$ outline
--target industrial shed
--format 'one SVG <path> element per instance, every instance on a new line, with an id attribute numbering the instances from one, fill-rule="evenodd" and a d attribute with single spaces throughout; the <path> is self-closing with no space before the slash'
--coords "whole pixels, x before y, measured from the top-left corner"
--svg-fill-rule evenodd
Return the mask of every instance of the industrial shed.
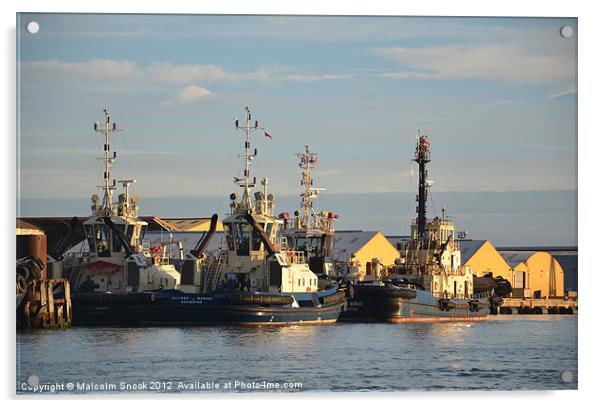
<path id="1" fill-rule="evenodd" d="M 513 272 L 512 268 L 500 254 L 489 240 L 462 240 L 457 241 L 460 245 L 462 260 L 462 264 L 470 268 L 475 276 L 481 277 L 490 272 L 493 277 L 501 276 L 511 282 L 513 278 Z"/>
<path id="2" fill-rule="evenodd" d="M 564 272 L 564 288 L 565 292 L 572 291 L 578 291 L 578 255 L 576 250 L 574 251 L 565 251 L 551 252 L 552 256 L 559 262 Z"/>
<path id="3" fill-rule="evenodd" d="M 500 254 L 513 269 L 514 275 L 511 282 L 514 296 L 521 296 L 520 291 L 522 290 L 522 297 L 546 298 L 564 296 L 564 272 L 562 266 L 550 253 L 541 251 L 500 251 Z"/>
<path id="4" fill-rule="evenodd" d="M 358 277 L 362 279 L 371 274 L 373 259 L 378 259 L 381 264 L 385 266 L 393 265 L 396 258 L 399 258 L 399 253 L 393 244 L 379 231 L 337 231 L 335 239 L 333 258 L 338 261 L 353 263 L 359 264 L 359 273 Z"/>
<path id="5" fill-rule="evenodd" d="M 203 232 L 208 231 L 211 222 L 211 218 L 165 218 L 153 216 L 140 216 L 139 218 L 148 223 L 147 231 L 161 231 L 184 232 Z M 223 231 L 223 226 L 220 220 L 218 221 L 216 231 Z"/>
<path id="6" fill-rule="evenodd" d="M 186 253 L 193 249 L 204 234 L 200 232 L 172 232 L 150 231 L 146 233 L 144 240 L 149 242 L 151 247 L 154 246 L 165 246 L 171 248 L 171 255 L 174 259 L 178 257 L 178 242 L 182 242 L 182 248 L 185 254 Z M 207 251 L 212 252 L 222 248 L 226 248 L 224 232 L 216 232 L 209 242 L 207 249 Z"/>

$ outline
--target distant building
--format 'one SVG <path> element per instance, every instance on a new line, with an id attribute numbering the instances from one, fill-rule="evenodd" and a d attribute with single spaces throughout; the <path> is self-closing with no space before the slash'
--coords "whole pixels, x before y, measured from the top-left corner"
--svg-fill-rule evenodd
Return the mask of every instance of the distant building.
<path id="1" fill-rule="evenodd" d="M 565 270 L 564 265 L 575 270 L 570 276 L 576 276 L 576 250 L 573 257 L 571 251 L 563 251 L 559 252 L 554 248 L 536 248 L 508 247 L 496 248 L 489 240 L 459 240 L 462 252 L 462 261 L 464 265 L 470 267 L 476 276 L 482 276 L 487 273 L 492 273 L 493 277 L 501 276 L 511 283 L 513 297 L 547 297 L 564 296 L 566 290 L 575 290 L 566 288 Z M 574 287 L 576 288 L 576 277 Z"/>
<path id="2" fill-rule="evenodd" d="M 564 288 L 565 292 L 572 291 L 578 291 L 578 258 L 577 251 L 564 251 L 556 253 L 552 253 L 555 259 L 559 262 L 563 269 L 564 273 Z"/>
<path id="3" fill-rule="evenodd" d="M 563 271 L 564 277 L 564 292 L 574 291 L 578 291 L 578 246 L 535 246 L 533 247 L 503 247 L 497 248 L 501 251 L 522 252 L 545 252 L 551 255 L 560 265 Z"/>
<path id="4" fill-rule="evenodd" d="M 399 258 L 399 253 L 395 246 L 379 231 L 337 231 L 335 238 L 333 258 L 338 261 L 356 264 L 358 268 L 357 276 L 360 280 L 372 278 L 379 272 L 376 269 L 393 265 L 396 258 Z"/>
<path id="5" fill-rule="evenodd" d="M 523 297 L 545 298 L 549 297 L 564 296 L 564 272 L 562 266 L 550 253 L 541 251 L 500 251 L 500 255 L 504 258 L 513 269 L 514 275 L 513 281 L 511 281 L 514 296 L 522 296 L 516 292 L 521 289 Z"/>
<path id="6" fill-rule="evenodd" d="M 140 218 L 148 223 L 148 231 L 161 231 L 184 232 L 203 232 L 208 231 L 211 222 L 211 218 L 167 218 L 152 216 L 141 216 Z M 223 231 L 223 226 L 220 220 L 218 221 L 216 231 Z"/>
<path id="7" fill-rule="evenodd" d="M 512 268 L 500 254 L 489 240 L 459 240 L 463 265 L 471 268 L 474 276 L 481 277 L 490 272 L 493 277 L 501 276 L 510 282 L 513 280 L 513 272 Z"/>

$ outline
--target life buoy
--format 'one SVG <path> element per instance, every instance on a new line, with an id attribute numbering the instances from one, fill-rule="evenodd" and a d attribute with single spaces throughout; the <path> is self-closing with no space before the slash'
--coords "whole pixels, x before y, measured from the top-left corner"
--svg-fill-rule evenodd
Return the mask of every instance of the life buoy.
<path id="1" fill-rule="evenodd" d="M 306 292 L 311 292 L 311 290 L 312 292 L 311 287 L 307 287 Z"/>

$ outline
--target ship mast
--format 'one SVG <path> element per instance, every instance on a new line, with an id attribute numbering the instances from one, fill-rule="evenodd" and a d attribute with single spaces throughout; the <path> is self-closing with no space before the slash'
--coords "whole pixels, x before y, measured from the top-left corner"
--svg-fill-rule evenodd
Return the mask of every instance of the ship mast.
<path id="1" fill-rule="evenodd" d="M 107 108 L 103 108 L 104 118 L 103 123 L 97 122 L 94 125 L 94 131 L 104 134 L 104 157 L 97 158 L 104 161 L 104 172 L 103 174 L 104 184 L 96 187 L 103 190 L 103 197 L 102 204 L 98 212 L 101 215 L 110 216 L 114 215 L 112 191 L 116 188 L 115 180 L 111 184 L 110 177 L 110 169 L 117 156 L 116 150 L 111 153 L 109 139 L 111 134 L 121 130 L 116 123 L 111 123 Z"/>
<path id="2" fill-rule="evenodd" d="M 318 193 L 318 189 L 312 187 L 313 185 L 313 180 L 311 177 L 311 171 L 317 163 L 317 154 L 310 152 L 309 146 L 305 145 L 305 152 L 295 154 L 300 158 L 299 166 L 302 170 L 301 184 L 303 187 L 303 191 L 301 194 L 301 228 L 308 229 L 310 228 L 310 218 L 314 219 L 314 215 L 312 199 L 316 197 Z"/>
<path id="3" fill-rule="evenodd" d="M 416 151 L 413 161 L 417 162 L 419 166 L 419 182 L 418 195 L 416 199 L 418 203 L 417 208 L 417 225 L 418 239 L 423 239 L 425 234 L 427 218 L 427 204 L 429 183 L 427 180 L 428 172 L 425 165 L 430 161 L 430 142 L 427 135 L 421 135 L 420 130 L 418 130 Z"/>
<path id="4" fill-rule="evenodd" d="M 242 178 L 238 177 L 234 177 L 234 183 L 243 189 L 243 196 L 241 200 L 241 209 L 246 212 L 251 212 L 252 208 L 250 189 L 256 185 L 256 177 L 251 178 L 250 170 L 251 164 L 257 155 L 257 149 L 251 150 L 251 133 L 261 128 L 257 120 L 252 124 L 252 116 L 248 105 L 245 109 L 245 118 L 244 125 L 240 124 L 238 119 L 235 119 L 235 128 L 241 130 L 245 136 L 244 155 L 240 156 L 244 161 L 244 174 Z"/>

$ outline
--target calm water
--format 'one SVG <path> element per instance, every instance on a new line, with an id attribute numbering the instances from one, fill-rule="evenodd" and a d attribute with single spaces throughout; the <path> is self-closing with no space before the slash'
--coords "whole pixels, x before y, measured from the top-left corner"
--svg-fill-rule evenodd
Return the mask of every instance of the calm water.
<path id="1" fill-rule="evenodd" d="M 340 324 L 320 326 L 164 328 L 75 328 L 65 331 L 40 331 L 17 334 L 17 392 L 22 392 L 22 383 L 30 374 L 37 375 L 40 384 L 53 384 L 56 392 L 78 392 L 76 386 L 104 388 L 111 392 L 139 388 L 144 392 L 206 392 L 217 383 L 220 388 L 211 392 L 248 391 L 250 387 L 291 387 L 288 383 L 302 383 L 300 391 L 356 391 L 534 389 L 577 389 L 577 316 L 502 316 L 476 323 L 358 324 Z M 570 369 L 573 379 L 568 382 L 562 381 L 560 372 Z M 250 388 L 262 392 L 266 388 Z M 66 390 L 73 383 L 74 391 Z M 232 388 L 224 389 L 229 382 Z"/>

